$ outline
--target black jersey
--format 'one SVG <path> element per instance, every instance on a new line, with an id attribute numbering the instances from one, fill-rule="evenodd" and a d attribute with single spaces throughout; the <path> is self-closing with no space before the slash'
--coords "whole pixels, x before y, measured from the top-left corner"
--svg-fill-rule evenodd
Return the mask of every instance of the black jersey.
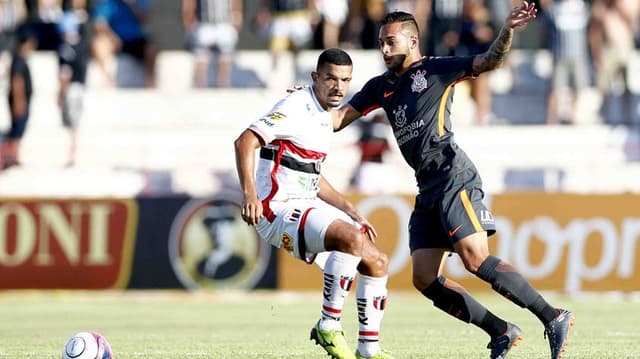
<path id="1" fill-rule="evenodd" d="M 389 71 L 368 81 L 360 92 L 356 93 L 349 103 L 355 109 L 364 115 L 376 108 L 382 107 L 386 113 L 403 156 L 409 165 L 414 169 L 420 191 L 428 190 L 445 181 L 453 175 L 467 168 L 475 168 L 467 156 L 454 142 L 450 119 L 450 111 L 453 95 L 453 86 L 458 82 L 471 76 L 473 57 L 429 57 L 417 62 L 401 76 L 397 77 Z"/>

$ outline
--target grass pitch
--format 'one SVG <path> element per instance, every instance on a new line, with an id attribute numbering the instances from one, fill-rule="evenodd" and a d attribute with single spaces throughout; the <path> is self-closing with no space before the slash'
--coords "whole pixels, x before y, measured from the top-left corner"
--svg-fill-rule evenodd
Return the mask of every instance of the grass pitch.
<path id="1" fill-rule="evenodd" d="M 0 358 L 60 358 L 62 348 L 67 338 L 77 331 L 96 330 L 107 337 L 118 359 L 139 358 L 268 358 L 272 359 L 289 358 L 322 359 L 327 358 L 322 349 L 308 340 L 309 331 L 319 316 L 320 293 L 240 292 L 219 294 L 164 291 L 105 292 L 12 291 L 0 293 Z M 416 292 L 391 292 L 382 331 L 382 345 L 399 359 L 416 358 L 488 358 L 489 351 L 485 347 L 489 339 L 480 329 L 453 319 L 436 309 Z M 548 294 L 548 299 L 556 305 L 569 308 L 577 315 L 576 325 L 571 334 L 569 353 L 563 358 L 602 359 L 640 358 L 640 299 L 636 296 L 593 295 L 570 298 Z M 524 340 L 510 352 L 509 358 L 549 358 L 548 344 L 544 339 L 542 326 L 533 315 L 492 293 L 485 293 L 477 297 L 496 314 L 519 325 L 524 330 Z M 345 306 L 343 324 L 348 340 L 355 348 L 357 328 L 355 303 L 352 292 Z"/>

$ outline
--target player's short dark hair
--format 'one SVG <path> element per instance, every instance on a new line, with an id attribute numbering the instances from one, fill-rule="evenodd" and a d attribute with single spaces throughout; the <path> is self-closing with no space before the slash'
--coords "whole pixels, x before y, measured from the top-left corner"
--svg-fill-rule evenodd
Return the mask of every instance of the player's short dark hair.
<path id="1" fill-rule="evenodd" d="M 419 33 L 419 28 L 414 16 L 409 13 L 401 11 L 396 11 L 385 14 L 381 21 L 381 25 L 386 25 L 394 23 L 407 23 L 411 26 L 413 31 L 417 34 Z"/>
<path id="2" fill-rule="evenodd" d="M 325 65 L 325 64 L 342 65 L 352 66 L 352 61 L 349 55 L 343 50 L 336 48 L 330 48 L 325 50 L 319 55 L 317 63 L 316 70 L 317 71 Z"/>

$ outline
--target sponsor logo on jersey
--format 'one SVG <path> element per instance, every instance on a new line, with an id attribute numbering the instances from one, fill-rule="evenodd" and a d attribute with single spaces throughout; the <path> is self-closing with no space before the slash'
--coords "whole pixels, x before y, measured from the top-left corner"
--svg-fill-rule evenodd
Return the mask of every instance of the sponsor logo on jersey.
<path id="1" fill-rule="evenodd" d="M 494 223 L 494 219 L 492 214 L 490 211 L 486 210 L 481 210 L 480 213 L 480 217 L 481 223 L 486 224 L 492 224 Z"/>
<path id="2" fill-rule="evenodd" d="M 426 89 L 428 84 L 425 76 L 427 72 L 425 71 L 427 70 L 419 70 L 415 73 L 410 76 L 413 80 L 413 82 L 411 86 L 412 91 L 415 92 L 420 93 Z"/>
<path id="3" fill-rule="evenodd" d="M 392 112 L 394 116 L 394 122 L 397 127 L 403 127 L 406 123 L 407 122 L 406 113 L 407 106 L 406 104 L 404 105 L 398 105 L 397 109 L 392 111 Z"/>
<path id="4" fill-rule="evenodd" d="M 266 116 L 270 121 L 277 121 L 285 119 L 287 116 L 283 113 L 278 111 L 274 111 Z"/>

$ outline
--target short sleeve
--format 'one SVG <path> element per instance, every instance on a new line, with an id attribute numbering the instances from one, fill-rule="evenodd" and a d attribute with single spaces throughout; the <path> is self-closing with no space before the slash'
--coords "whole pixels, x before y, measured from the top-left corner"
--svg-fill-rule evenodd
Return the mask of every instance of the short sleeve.
<path id="1" fill-rule="evenodd" d="M 436 57 L 431 59 L 431 65 L 439 74 L 447 74 L 449 81 L 454 82 L 469 77 L 473 77 L 473 61 L 476 56 L 454 56 L 450 57 Z"/>
<path id="2" fill-rule="evenodd" d="M 380 107 L 379 101 L 377 99 L 380 77 L 375 77 L 367 82 L 360 91 L 355 94 L 349 102 L 352 107 L 363 115 L 365 115 L 375 109 Z"/>
<path id="3" fill-rule="evenodd" d="M 286 138 L 292 133 L 297 122 L 295 121 L 296 115 L 296 111 L 299 111 L 299 106 L 295 106 L 300 102 L 296 100 L 300 97 L 291 95 L 279 101 L 267 114 L 266 114 L 249 126 L 249 129 L 261 137 L 265 144 L 273 141 L 277 139 Z"/>

